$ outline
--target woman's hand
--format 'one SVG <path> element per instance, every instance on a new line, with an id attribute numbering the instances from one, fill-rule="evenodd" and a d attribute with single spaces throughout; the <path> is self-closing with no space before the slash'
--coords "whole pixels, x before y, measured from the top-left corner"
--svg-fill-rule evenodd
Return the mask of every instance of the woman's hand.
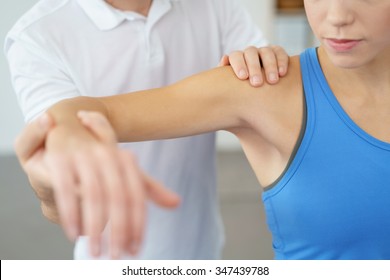
<path id="1" fill-rule="evenodd" d="M 129 151 L 118 149 L 114 133 L 106 119 L 101 114 L 84 112 L 79 114 L 81 120 L 89 132 L 84 134 L 71 136 L 73 132 L 62 128 L 56 130 L 52 125 L 52 120 L 48 117 L 43 117 L 51 124 L 47 126 L 39 124 L 40 120 L 27 126 L 18 139 L 15 146 L 20 161 L 23 168 L 29 176 L 33 188 L 42 203 L 42 209 L 46 217 L 56 222 L 60 222 L 69 238 L 73 240 L 78 236 L 82 234 L 90 237 L 90 249 L 92 255 L 97 257 L 100 253 L 101 234 L 108 221 L 108 231 L 110 235 L 110 250 L 112 258 L 119 258 L 121 254 L 127 252 L 133 254 L 137 252 L 142 240 L 145 218 L 145 204 L 148 199 L 163 207 L 172 208 L 178 205 L 179 197 L 159 184 L 140 170 L 133 155 Z M 44 146 L 44 139 L 47 134 L 48 138 Z"/>

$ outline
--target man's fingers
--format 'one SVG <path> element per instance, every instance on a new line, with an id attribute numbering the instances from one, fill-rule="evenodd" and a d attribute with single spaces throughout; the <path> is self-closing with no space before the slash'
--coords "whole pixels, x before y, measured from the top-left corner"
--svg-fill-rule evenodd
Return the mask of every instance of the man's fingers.
<path id="1" fill-rule="evenodd" d="M 243 80 L 248 79 L 249 75 L 246 61 L 245 60 L 244 54 L 240 51 L 234 51 L 236 52 L 232 52 L 229 56 L 229 62 L 235 74 L 239 79 Z"/>
<path id="2" fill-rule="evenodd" d="M 258 51 L 258 55 L 260 58 L 262 62 L 262 64 L 266 74 L 266 78 L 268 82 L 268 83 L 273 84 L 279 81 L 279 75 L 277 58 L 272 48 L 268 47 L 263 47 L 265 48 L 259 48 Z"/>
<path id="3" fill-rule="evenodd" d="M 58 224 L 60 224 L 60 217 L 58 212 L 55 205 L 54 207 L 52 204 L 41 201 L 41 205 L 40 203 L 42 213 L 46 219 L 47 219 L 53 223 Z"/>
<path id="4" fill-rule="evenodd" d="M 116 135 L 107 119 L 101 113 L 89 111 L 78 111 L 78 116 L 83 125 L 86 127 L 101 141 L 108 144 L 115 143 L 117 142 Z"/>
<path id="5" fill-rule="evenodd" d="M 227 55 L 223 55 L 223 56 L 220 61 L 218 65 L 218 67 L 225 66 L 229 65 L 230 64 L 229 60 L 229 56 Z"/>
<path id="6" fill-rule="evenodd" d="M 27 125 L 16 139 L 15 142 L 15 150 L 19 160 L 22 164 L 28 160 L 39 148 L 43 147 L 47 134 L 50 130 L 54 124 L 53 119 L 47 114 L 45 113 L 33 122 Z"/>
<path id="7" fill-rule="evenodd" d="M 285 50 L 278 46 L 270 46 L 259 48 L 251 46 L 242 51 L 238 51 L 232 52 L 229 56 L 229 62 L 233 69 L 236 76 L 240 79 L 244 80 L 249 78 L 251 85 L 255 87 L 262 86 L 265 79 L 270 84 L 274 84 L 278 82 L 280 77 L 286 75 L 289 62 L 289 57 Z M 226 61 L 224 56 L 219 64 L 221 64 Z"/>
<path id="8" fill-rule="evenodd" d="M 285 76 L 287 73 L 287 71 L 289 63 L 289 56 L 285 50 L 282 47 L 278 46 L 272 46 L 272 48 L 276 57 L 278 68 L 279 77 L 280 76 Z"/>
<path id="9" fill-rule="evenodd" d="M 15 142 L 15 150 L 22 167 L 28 176 L 31 187 L 41 202 L 41 207 L 43 215 L 52 222 L 60 223 L 59 216 L 56 206 L 50 178 L 50 173 L 45 162 L 44 155 L 45 150 L 44 149 L 46 138 L 50 130 L 54 125 L 54 120 L 47 114 L 45 113 L 34 121 L 26 126 L 18 137 Z"/>
<path id="10" fill-rule="evenodd" d="M 256 87 L 260 86 L 264 84 L 264 79 L 261 67 L 268 61 L 264 61 L 262 57 L 259 57 L 258 49 L 254 47 L 247 47 L 249 48 L 245 49 L 244 54 L 245 59 L 248 69 L 249 73 L 249 77 L 251 85 Z"/>

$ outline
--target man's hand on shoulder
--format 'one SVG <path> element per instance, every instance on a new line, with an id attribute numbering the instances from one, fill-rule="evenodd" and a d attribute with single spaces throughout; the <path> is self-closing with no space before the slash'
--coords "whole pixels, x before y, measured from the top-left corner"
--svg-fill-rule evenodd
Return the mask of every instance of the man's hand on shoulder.
<path id="1" fill-rule="evenodd" d="M 231 65 L 237 77 L 242 80 L 249 79 L 252 86 L 257 87 L 264 85 L 264 78 L 263 69 L 266 76 L 266 81 L 270 84 L 276 84 L 279 80 L 279 78 L 285 76 L 287 72 L 289 64 L 289 56 L 283 48 L 278 46 L 270 46 L 258 48 L 253 46 L 251 46 L 242 51 L 235 51 L 222 57 L 219 66 Z"/>

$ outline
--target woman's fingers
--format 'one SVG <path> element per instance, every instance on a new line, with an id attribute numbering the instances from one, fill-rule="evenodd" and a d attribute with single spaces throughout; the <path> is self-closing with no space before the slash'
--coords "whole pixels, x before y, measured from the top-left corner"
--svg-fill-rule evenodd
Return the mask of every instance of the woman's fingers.
<path id="1" fill-rule="evenodd" d="M 157 181 L 155 180 L 151 177 L 145 174 L 143 174 L 143 176 L 147 193 L 148 198 L 158 205 L 158 206 L 166 208 L 175 208 L 179 206 L 180 202 L 180 197 L 175 193 L 167 188 Z"/>
<path id="2" fill-rule="evenodd" d="M 110 240 L 110 245 L 111 257 L 115 259 L 119 258 L 124 248 L 127 248 L 128 240 L 132 240 L 132 232 L 129 230 L 131 221 L 128 209 L 128 203 L 130 203 L 127 194 L 126 180 L 123 173 L 121 163 L 117 150 L 114 149 L 100 150 L 98 155 L 99 161 L 99 173 L 101 174 L 106 200 L 106 205 L 108 213 L 110 232 L 111 237 Z"/>
<path id="3" fill-rule="evenodd" d="M 95 147 L 91 145 L 87 150 L 72 156 L 51 156 L 48 162 L 55 192 L 55 197 L 59 211 L 61 223 L 69 239 L 73 240 L 82 233 L 90 237 L 90 254 L 96 257 L 101 254 L 101 234 L 109 219 L 110 247 L 110 254 L 113 259 L 118 259 L 124 253 L 137 254 L 143 239 L 146 217 L 146 201 L 150 199 L 159 206 L 169 208 L 177 207 L 181 201 L 178 196 L 147 175 L 140 170 L 134 157 L 129 151 L 121 150 L 111 147 Z"/>
<path id="4" fill-rule="evenodd" d="M 96 257 L 100 254 L 101 232 L 109 219 L 110 253 L 112 258 L 117 259 L 124 253 L 136 254 L 139 250 L 143 238 L 146 218 L 146 202 L 148 198 L 160 206 L 170 208 L 176 207 L 180 201 L 179 197 L 145 174 L 140 170 L 136 161 L 131 152 L 119 149 L 115 146 L 116 142 L 115 134 L 108 121 L 103 115 L 92 112 L 79 112 L 78 116 L 82 122 L 100 142 L 86 146 L 82 153 L 75 153 L 69 161 L 58 162 L 55 166 L 56 171 L 52 174 L 57 177 L 55 183 L 59 199 L 63 202 L 59 204 L 61 219 L 68 235 L 73 238 L 76 232 L 80 234 L 80 229 L 76 230 L 74 225 L 83 222 L 82 232 L 90 237 L 90 246 L 91 254 Z M 81 203 L 81 215 L 78 207 L 74 206 Z M 72 176 L 63 176 L 69 172 Z M 77 212 L 71 209 L 78 208 Z"/>
<path id="5" fill-rule="evenodd" d="M 131 233 L 131 237 L 127 245 L 128 252 L 133 255 L 137 254 L 143 239 L 146 217 L 146 199 L 147 201 L 145 181 L 143 179 L 142 173 L 139 168 L 134 155 L 127 151 L 121 150 L 120 155 L 123 169 L 122 169 L 126 182 L 126 190 L 129 203 L 128 206 L 130 226 L 129 230 Z"/>
<path id="6" fill-rule="evenodd" d="M 55 199 L 60 217 L 61 223 L 68 238 L 73 241 L 80 235 L 81 230 L 80 226 L 81 222 L 80 214 L 79 201 L 77 190 L 78 190 L 77 177 L 71 158 L 67 156 L 51 155 L 47 159 L 49 169 L 54 190 Z"/>
<path id="7" fill-rule="evenodd" d="M 83 233 L 89 237 L 90 252 L 92 256 L 97 257 L 100 255 L 101 250 L 100 246 L 101 242 L 101 234 L 106 223 L 105 216 L 105 205 L 104 192 L 99 173 L 95 172 L 98 168 L 98 163 L 87 155 L 81 153 L 76 155 L 76 160 L 78 167 L 79 176 L 80 198 L 83 225 L 82 223 Z"/>

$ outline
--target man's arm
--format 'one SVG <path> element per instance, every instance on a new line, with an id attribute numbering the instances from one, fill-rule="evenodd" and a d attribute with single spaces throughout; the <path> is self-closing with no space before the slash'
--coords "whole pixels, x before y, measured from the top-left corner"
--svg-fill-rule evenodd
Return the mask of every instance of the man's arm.
<path id="1" fill-rule="evenodd" d="M 44 162 L 44 149 L 45 139 L 50 130 L 54 125 L 52 118 L 46 114 L 45 114 L 24 128 L 15 141 L 15 149 L 20 165 L 27 174 L 33 174 L 33 176 L 29 178 L 30 183 L 37 197 L 39 198 L 43 215 L 49 220 L 58 224 L 60 223 L 58 211 L 55 203 L 53 191 L 50 180 L 49 175 L 47 171 L 47 167 Z"/>

